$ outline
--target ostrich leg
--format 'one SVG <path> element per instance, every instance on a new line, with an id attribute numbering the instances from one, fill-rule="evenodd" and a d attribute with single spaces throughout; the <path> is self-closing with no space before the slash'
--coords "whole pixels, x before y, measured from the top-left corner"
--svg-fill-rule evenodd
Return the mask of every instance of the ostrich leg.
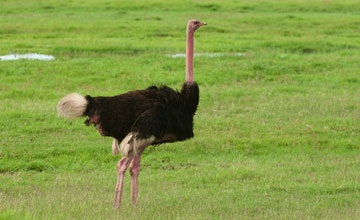
<path id="1" fill-rule="evenodd" d="M 124 175 L 132 159 L 133 158 L 122 158 L 117 164 L 117 170 L 118 174 L 117 177 L 117 181 L 115 193 L 114 204 L 114 208 L 120 208 L 121 205 L 122 191 L 124 179 Z"/>
<path id="2" fill-rule="evenodd" d="M 138 178 L 140 171 L 140 165 L 141 155 L 147 146 L 149 146 L 148 144 L 140 149 L 139 150 L 137 156 L 136 154 L 130 165 L 131 184 L 132 198 L 132 204 L 135 205 L 137 204 L 138 200 Z"/>

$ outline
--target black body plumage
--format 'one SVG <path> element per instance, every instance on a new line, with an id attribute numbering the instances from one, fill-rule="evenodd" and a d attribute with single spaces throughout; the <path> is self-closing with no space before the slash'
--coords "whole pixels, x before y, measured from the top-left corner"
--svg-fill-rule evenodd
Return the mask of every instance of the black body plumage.
<path id="1" fill-rule="evenodd" d="M 132 132 L 137 135 L 136 139 L 144 139 L 155 135 L 155 142 L 152 144 L 158 144 L 168 142 L 182 141 L 194 136 L 193 131 L 193 120 L 199 101 L 199 88 L 196 82 L 185 82 L 182 87 L 181 91 L 174 90 L 166 86 L 159 87 L 153 86 L 143 90 L 138 90 L 111 97 L 95 97 L 87 96 L 85 97 L 88 102 L 84 116 L 89 116 L 85 123 L 87 125 L 95 125 L 102 136 L 110 136 L 120 141 L 129 133 Z"/>

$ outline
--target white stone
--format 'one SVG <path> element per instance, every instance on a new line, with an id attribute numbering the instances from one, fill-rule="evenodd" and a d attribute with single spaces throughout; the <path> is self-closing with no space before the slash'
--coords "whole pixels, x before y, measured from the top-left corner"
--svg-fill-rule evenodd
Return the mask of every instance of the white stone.
<path id="1" fill-rule="evenodd" d="M 0 56 L 0 60 L 4 61 L 15 60 L 23 59 L 34 60 L 41 60 L 48 61 L 56 59 L 54 57 L 54 56 L 49 55 L 45 55 L 34 53 L 29 53 L 27 54 L 12 54 L 8 55 Z"/>

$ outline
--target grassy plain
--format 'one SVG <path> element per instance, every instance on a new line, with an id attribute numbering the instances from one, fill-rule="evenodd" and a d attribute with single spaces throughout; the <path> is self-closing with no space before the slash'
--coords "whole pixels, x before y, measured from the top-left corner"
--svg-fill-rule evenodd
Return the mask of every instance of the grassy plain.
<path id="1" fill-rule="evenodd" d="M 54 55 L 55 61 L 0 61 L 0 219 L 236 219 L 359 219 L 360 213 L 360 49 L 360 5 L 356 0 L 306 1 L 295 0 L 253 1 L 176 1 L 54 0 L 0 0 L 0 55 L 31 52 Z M 201 98 L 199 109 L 195 118 L 195 138 L 185 142 L 151 147 L 145 151 L 142 161 L 142 172 L 139 179 L 140 205 L 136 209 L 130 206 L 130 179 L 128 174 L 125 184 L 122 209 L 118 211 L 111 209 L 116 177 L 115 165 L 119 158 L 111 154 L 111 139 L 102 137 L 92 128 L 85 127 L 82 119 L 71 121 L 58 118 L 55 107 L 60 98 L 70 92 L 96 95 L 113 95 L 149 86 L 166 84 L 179 89 L 184 79 L 185 58 L 169 58 L 165 55 L 185 52 L 185 26 L 189 17 L 207 21 L 208 25 L 196 33 L 196 52 L 243 52 L 246 56 L 195 57 L 195 79 L 200 84 Z"/>

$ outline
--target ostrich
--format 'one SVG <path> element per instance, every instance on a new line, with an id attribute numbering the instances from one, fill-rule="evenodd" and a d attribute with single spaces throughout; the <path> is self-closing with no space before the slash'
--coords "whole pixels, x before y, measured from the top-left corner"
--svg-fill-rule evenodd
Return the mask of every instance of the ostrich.
<path id="1" fill-rule="evenodd" d="M 117 164 L 117 181 L 115 193 L 114 204 L 114 208 L 120 208 L 121 204 L 122 192 L 125 171 L 130 165 L 132 204 L 137 204 L 138 198 L 138 178 L 140 171 L 140 162 L 141 156 L 146 147 L 164 143 L 182 141 L 193 137 L 193 120 L 199 101 L 199 88 L 193 78 L 194 34 L 197 29 L 206 24 L 197 20 L 189 20 L 187 27 L 186 70 L 186 80 L 183 85 L 181 91 L 174 90 L 166 86 L 159 87 L 153 86 L 143 90 L 137 90 L 110 97 L 99 97 L 83 96 L 76 93 L 72 93 L 62 98 L 57 105 L 58 115 L 68 118 L 87 117 L 85 123 L 87 126 L 94 125 L 102 136 L 108 136 L 113 137 L 112 152 L 115 155 L 121 152 L 122 157 Z"/>

